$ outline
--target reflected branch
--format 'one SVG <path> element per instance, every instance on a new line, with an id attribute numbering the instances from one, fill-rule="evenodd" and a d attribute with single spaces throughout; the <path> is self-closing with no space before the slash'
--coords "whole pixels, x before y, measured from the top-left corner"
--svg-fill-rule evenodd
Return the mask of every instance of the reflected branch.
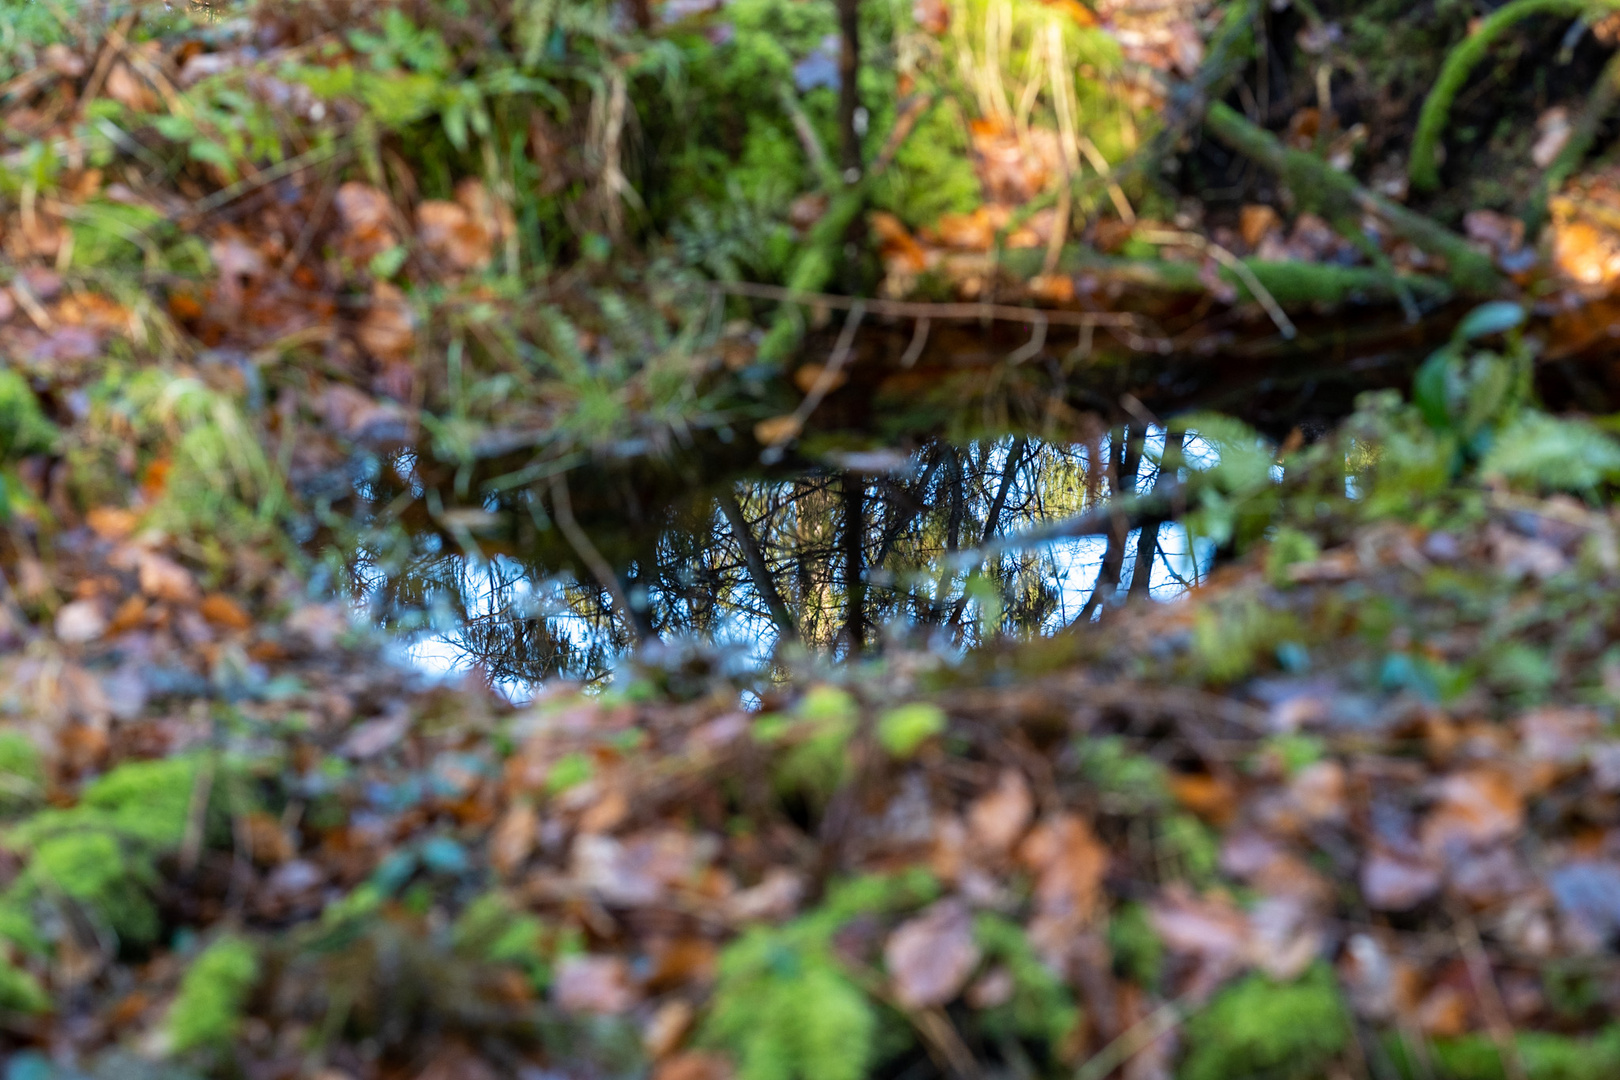
<path id="1" fill-rule="evenodd" d="M 740 549 L 755 589 L 764 601 L 783 638 L 792 640 L 798 637 L 797 625 L 787 605 L 783 600 L 740 506 L 731 490 L 722 490 L 717 499 Z"/>

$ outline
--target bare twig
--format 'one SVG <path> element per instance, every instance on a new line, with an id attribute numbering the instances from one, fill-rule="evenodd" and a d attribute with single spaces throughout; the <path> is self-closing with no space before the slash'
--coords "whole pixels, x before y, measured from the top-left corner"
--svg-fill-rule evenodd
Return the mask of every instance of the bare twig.
<path id="1" fill-rule="evenodd" d="M 553 505 L 553 516 L 564 537 L 601 586 L 608 592 L 614 603 L 623 613 L 629 627 L 635 631 L 638 621 L 612 567 L 602 555 L 579 525 L 573 514 L 565 474 L 552 475 L 550 483 Z"/>

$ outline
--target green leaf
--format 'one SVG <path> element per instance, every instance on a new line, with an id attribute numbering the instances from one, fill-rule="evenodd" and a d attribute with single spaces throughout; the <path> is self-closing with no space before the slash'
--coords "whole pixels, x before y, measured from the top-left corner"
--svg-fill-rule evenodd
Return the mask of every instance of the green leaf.
<path id="1" fill-rule="evenodd" d="M 1454 336 L 1457 340 L 1468 341 L 1505 332 L 1522 324 L 1526 316 L 1525 310 L 1520 305 L 1505 301 L 1495 301 L 1476 307 L 1465 316 L 1457 326 Z"/>

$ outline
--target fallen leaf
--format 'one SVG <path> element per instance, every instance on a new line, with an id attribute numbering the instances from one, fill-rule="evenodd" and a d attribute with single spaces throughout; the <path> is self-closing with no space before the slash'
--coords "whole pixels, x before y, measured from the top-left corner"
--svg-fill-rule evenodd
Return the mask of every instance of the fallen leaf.
<path id="1" fill-rule="evenodd" d="M 1441 870 L 1418 857 L 1404 857 L 1376 845 L 1362 863 L 1360 873 L 1360 885 L 1363 897 L 1370 908 L 1383 911 L 1408 911 L 1436 894 L 1441 886 Z"/>
<path id="2" fill-rule="evenodd" d="M 1251 923 L 1229 900 L 1220 897 L 1202 898 L 1193 895 L 1183 886 L 1171 885 L 1162 896 L 1148 905 L 1151 924 L 1167 950 L 1195 961 L 1185 992 L 1197 1000 L 1204 998 L 1225 980 L 1243 969 L 1250 951 Z"/>
<path id="3" fill-rule="evenodd" d="M 1033 815 L 1034 801 L 1022 773 L 1015 769 L 1005 769 L 1000 774 L 995 788 L 975 800 L 968 808 L 967 817 L 970 834 L 978 846 L 985 850 L 998 853 L 1010 850 L 1027 828 Z"/>
<path id="4" fill-rule="evenodd" d="M 562 959 L 557 966 L 553 988 L 553 996 L 557 1006 L 565 1012 L 587 1014 L 617 1014 L 625 1012 L 637 1002 L 639 995 L 631 983 L 627 964 L 622 957 L 601 955 L 574 955 Z"/>
<path id="5" fill-rule="evenodd" d="M 253 624 L 252 618 L 245 609 L 231 597 L 222 593 L 211 593 L 204 597 L 198 607 L 199 613 L 211 624 L 233 630 L 245 630 L 251 628 Z"/>
<path id="6" fill-rule="evenodd" d="M 151 552 L 141 553 L 138 562 L 138 576 L 140 589 L 149 597 L 168 603 L 189 604 L 196 601 L 198 592 L 195 582 L 189 571 L 165 556 Z"/>
<path id="7" fill-rule="evenodd" d="M 1447 775 L 1439 784 L 1439 802 L 1420 826 L 1419 837 L 1423 850 L 1432 857 L 1451 858 L 1461 849 L 1489 844 L 1513 836 L 1522 827 L 1524 815 L 1523 799 L 1515 778 L 1504 770 L 1487 765 Z"/>
<path id="8" fill-rule="evenodd" d="M 108 621 L 98 602 L 91 600 L 80 600 L 64 605 L 57 613 L 55 619 L 55 632 L 59 641 L 71 644 L 83 644 L 100 638 L 108 629 Z"/>
<path id="9" fill-rule="evenodd" d="M 157 96 L 147 83 L 136 75 L 126 63 L 119 61 L 114 64 L 108 72 L 103 87 L 104 94 L 133 112 L 142 113 L 155 111 L 159 103 Z"/>
<path id="10" fill-rule="evenodd" d="M 538 837 L 539 819 L 535 808 L 524 800 L 513 804 L 501 818 L 490 837 L 490 861 L 497 871 L 504 875 L 510 875 L 526 860 L 534 848 Z"/>
<path id="11" fill-rule="evenodd" d="M 95 507 L 86 514 L 86 522 L 100 539 L 113 542 L 124 540 L 133 534 L 138 520 L 134 513 L 125 509 L 109 507 Z"/>
<path id="12" fill-rule="evenodd" d="M 785 414 L 755 423 L 753 431 L 755 439 L 764 446 L 775 446 L 788 442 L 797 436 L 802 428 L 802 422 L 795 414 Z"/>
<path id="13" fill-rule="evenodd" d="M 407 734 L 410 724 L 410 714 L 403 709 L 386 716 L 361 723 L 352 730 L 342 744 L 340 752 L 345 756 L 361 760 L 375 757 L 399 743 Z"/>
<path id="14" fill-rule="evenodd" d="M 652 1074 L 652 1080 L 732 1080 L 734 1073 L 729 1061 L 717 1053 L 701 1051 L 688 1051 L 671 1057 L 657 1065 Z"/>
<path id="15" fill-rule="evenodd" d="M 661 1005 L 643 1030 L 642 1045 L 648 1057 L 655 1061 L 665 1058 L 675 1050 L 691 1028 L 695 1017 L 695 1012 L 691 1004 L 683 999 L 677 999 Z"/>
<path id="16" fill-rule="evenodd" d="M 943 1005 L 957 997 L 982 955 L 974 939 L 971 914 L 959 899 L 947 899 L 936 902 L 921 915 L 903 923 L 889 937 L 884 949 L 884 958 L 897 1001 L 908 1010 Z"/>
<path id="17" fill-rule="evenodd" d="M 1238 804 L 1237 794 L 1231 784 L 1220 778 L 1206 773 L 1171 773 L 1167 782 L 1172 795 L 1183 808 L 1218 826 L 1225 824 L 1236 811 Z"/>
<path id="18" fill-rule="evenodd" d="M 386 282 L 375 282 L 372 287 L 370 305 L 358 328 L 357 339 L 372 357 L 383 362 L 407 360 L 414 352 L 416 341 L 414 312 L 400 288 Z"/>

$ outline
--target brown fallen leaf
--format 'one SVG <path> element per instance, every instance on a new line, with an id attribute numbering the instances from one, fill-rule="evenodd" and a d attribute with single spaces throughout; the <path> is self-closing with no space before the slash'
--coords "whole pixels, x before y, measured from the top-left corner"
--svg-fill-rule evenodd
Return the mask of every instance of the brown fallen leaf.
<path id="1" fill-rule="evenodd" d="M 683 999 L 675 999 L 660 1006 L 643 1030 L 642 1045 L 648 1057 L 655 1061 L 665 1058 L 675 1050 L 691 1028 L 695 1017 L 695 1011 L 690 1003 Z"/>
<path id="2" fill-rule="evenodd" d="M 204 597 L 198 607 L 198 611 L 206 620 L 215 625 L 233 630 L 246 630 L 252 627 L 253 619 L 245 609 L 231 597 L 222 593 L 211 593 Z"/>
<path id="3" fill-rule="evenodd" d="M 357 331 L 357 339 L 371 356 L 381 362 L 404 361 L 414 352 L 416 340 L 414 312 L 400 288 L 386 282 L 374 282 L 372 290 L 370 306 Z"/>
<path id="4" fill-rule="evenodd" d="M 974 939 L 971 914 L 960 900 L 952 898 L 936 902 L 922 914 L 902 924 L 889 937 L 884 949 L 884 958 L 897 1001 L 908 1010 L 946 1004 L 957 996 L 978 963 L 981 953 Z"/>
<path id="5" fill-rule="evenodd" d="M 1228 978 L 1243 970 L 1250 952 L 1252 927 L 1247 917 L 1227 899 L 1220 897 L 1203 898 L 1194 895 L 1182 885 L 1167 886 L 1162 896 L 1148 905 L 1152 926 L 1168 950 L 1195 961 L 1184 991 L 1195 1000 L 1201 1000 Z"/>
<path id="6" fill-rule="evenodd" d="M 110 507 L 95 507 L 86 514 L 86 522 L 100 539 L 115 542 L 128 538 L 134 532 L 138 519 L 134 513 L 126 509 Z"/>
<path id="7" fill-rule="evenodd" d="M 191 573 L 168 557 L 152 552 L 140 554 L 138 561 L 138 576 L 140 589 L 148 596 L 164 602 L 180 604 L 194 603 L 198 598 L 198 590 Z"/>
<path id="8" fill-rule="evenodd" d="M 500 819 L 490 838 L 490 862 L 500 874 L 511 875 L 528 857 L 534 848 L 538 837 L 539 819 L 535 808 L 525 800 L 513 804 Z"/>
<path id="9" fill-rule="evenodd" d="M 1491 766 L 1480 766 L 1445 776 L 1439 784 L 1439 802 L 1420 825 L 1419 838 L 1424 851 L 1432 858 L 1448 858 L 1460 850 L 1488 844 L 1514 836 L 1523 825 L 1524 815 L 1523 797 L 1515 777 L 1503 769 Z"/>
<path id="10" fill-rule="evenodd" d="M 1172 773 L 1167 780 L 1172 796 L 1183 808 L 1218 826 L 1223 825 L 1230 820 L 1238 805 L 1237 793 L 1229 782 L 1207 773 Z"/>
<path id="11" fill-rule="evenodd" d="M 717 1053 L 702 1051 L 688 1051 L 673 1056 L 662 1062 L 653 1070 L 652 1080 L 732 1080 L 734 1072 L 729 1061 Z"/>
<path id="12" fill-rule="evenodd" d="M 611 1015 L 625 1012 L 639 1000 L 639 994 L 631 983 L 628 966 L 622 957 L 602 955 L 577 955 L 563 958 L 557 966 L 553 988 L 553 996 L 557 1006 L 566 1012 Z"/>
<path id="13" fill-rule="evenodd" d="M 975 800 L 968 808 L 967 817 L 970 835 L 977 845 L 987 851 L 999 853 L 1009 850 L 1023 834 L 1032 819 L 1034 801 L 1022 773 L 1015 769 L 1005 769 L 999 776 L 995 788 Z"/>

